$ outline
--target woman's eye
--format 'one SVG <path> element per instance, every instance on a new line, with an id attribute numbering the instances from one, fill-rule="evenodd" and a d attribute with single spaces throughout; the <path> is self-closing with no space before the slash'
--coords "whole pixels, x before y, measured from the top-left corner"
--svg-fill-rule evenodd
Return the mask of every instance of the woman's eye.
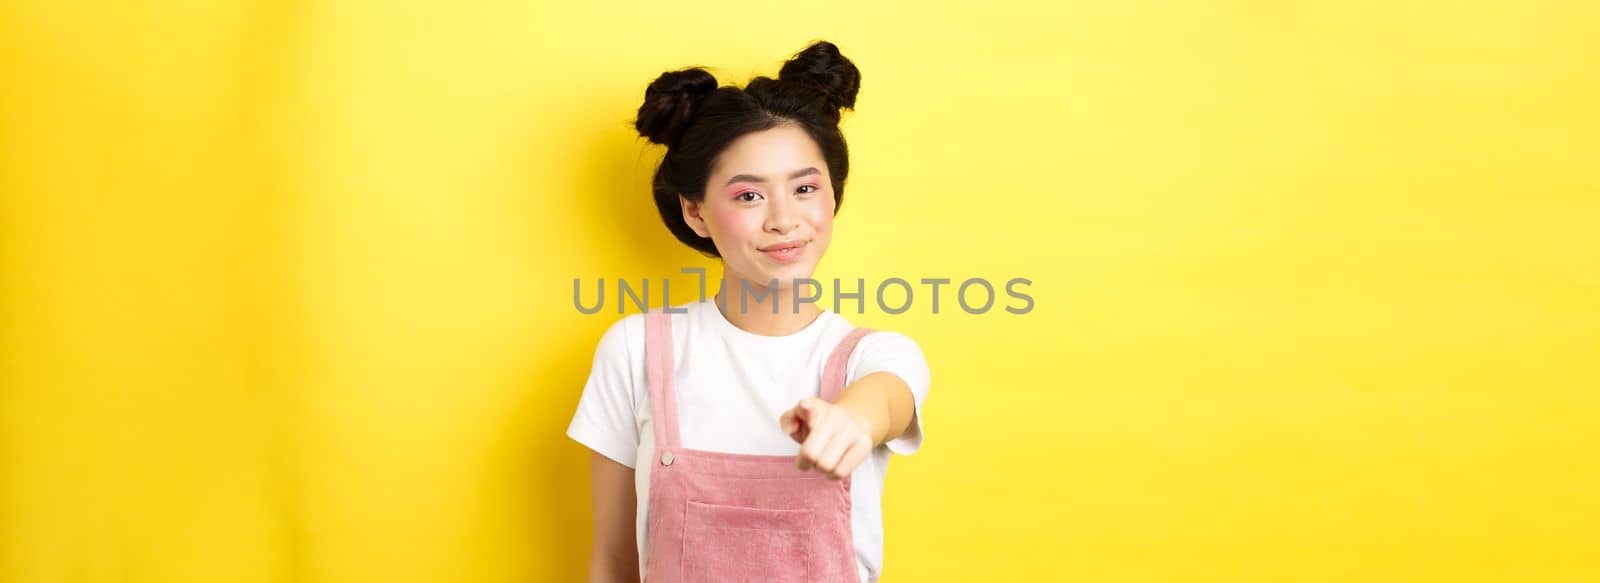
<path id="1" fill-rule="evenodd" d="M 736 196 L 735 200 L 742 202 L 752 202 L 760 197 L 760 195 L 752 191 L 745 191 Z"/>
<path id="2" fill-rule="evenodd" d="M 808 194 L 816 192 L 819 189 L 813 185 L 802 185 L 799 194 Z M 804 190 L 808 188 L 810 190 Z"/>

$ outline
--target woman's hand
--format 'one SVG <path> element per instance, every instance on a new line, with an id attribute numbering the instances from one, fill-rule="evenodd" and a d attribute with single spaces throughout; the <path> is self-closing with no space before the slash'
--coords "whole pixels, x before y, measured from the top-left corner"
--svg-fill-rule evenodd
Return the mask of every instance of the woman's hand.
<path id="1" fill-rule="evenodd" d="M 801 445 L 795 464 L 802 470 L 816 470 L 835 480 L 846 478 L 871 452 L 875 445 L 875 432 L 870 418 L 839 405 L 816 398 L 802 399 L 794 408 L 785 412 L 780 419 L 780 427 Z"/>

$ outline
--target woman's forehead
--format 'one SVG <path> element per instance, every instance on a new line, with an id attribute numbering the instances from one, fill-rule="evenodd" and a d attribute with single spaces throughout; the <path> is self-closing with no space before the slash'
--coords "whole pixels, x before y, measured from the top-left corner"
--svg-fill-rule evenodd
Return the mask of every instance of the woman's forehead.
<path id="1" fill-rule="evenodd" d="M 719 185 L 733 175 L 745 175 L 758 177 L 767 181 L 784 180 L 808 168 L 815 168 L 826 174 L 826 169 L 819 148 L 804 131 L 793 126 L 781 126 L 776 128 L 747 134 L 734 141 L 722 152 L 712 173 L 712 177 Z"/>

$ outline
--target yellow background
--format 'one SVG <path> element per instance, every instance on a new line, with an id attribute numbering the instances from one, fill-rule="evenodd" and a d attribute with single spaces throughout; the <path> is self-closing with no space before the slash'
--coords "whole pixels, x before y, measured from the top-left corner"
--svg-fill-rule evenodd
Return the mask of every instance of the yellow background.
<path id="1" fill-rule="evenodd" d="M 572 278 L 659 278 L 706 262 L 669 238 L 648 201 L 647 178 L 659 153 L 628 126 L 647 83 L 663 70 L 702 63 L 731 83 L 767 73 L 813 38 L 834 40 L 864 71 L 858 111 L 845 119 L 855 170 L 822 277 L 1030 277 L 1033 313 L 965 315 L 944 296 L 937 317 L 922 300 L 906 315 L 850 314 L 858 324 L 901 330 L 921 342 L 934 371 L 924 451 L 893 463 L 886 504 L 887 581 L 1571 581 L 1600 579 L 1600 269 L 1600 5 L 1588 1 L 1477 2 L 803 3 L 683 3 L 271 1 L 73 3 L 7 0 L 0 15 L 0 581 L 568 581 L 580 579 L 588 550 L 587 451 L 563 436 L 600 334 L 618 315 L 581 316 L 572 306 Z"/>

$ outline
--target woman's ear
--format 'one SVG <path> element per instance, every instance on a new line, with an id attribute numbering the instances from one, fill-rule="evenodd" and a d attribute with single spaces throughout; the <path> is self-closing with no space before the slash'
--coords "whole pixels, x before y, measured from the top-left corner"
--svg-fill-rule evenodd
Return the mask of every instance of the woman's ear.
<path id="1" fill-rule="evenodd" d="M 701 215 L 701 204 L 691 200 L 680 194 L 680 203 L 684 219 L 687 225 L 698 235 L 703 238 L 710 238 L 709 230 L 704 220 Z"/>

